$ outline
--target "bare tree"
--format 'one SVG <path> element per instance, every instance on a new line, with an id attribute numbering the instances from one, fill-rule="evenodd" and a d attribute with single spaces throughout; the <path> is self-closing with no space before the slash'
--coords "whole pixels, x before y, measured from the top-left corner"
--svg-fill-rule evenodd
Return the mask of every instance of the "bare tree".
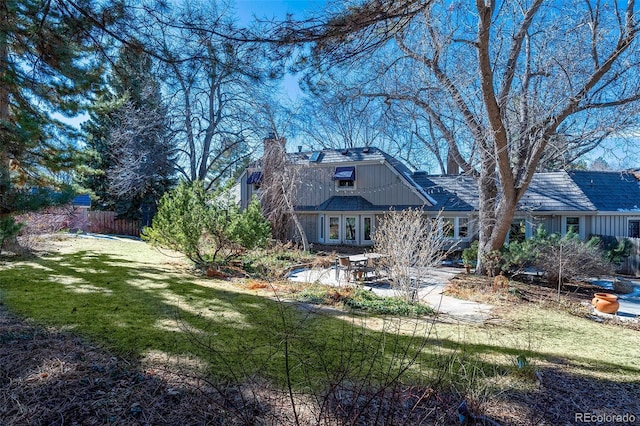
<path id="1" fill-rule="evenodd" d="M 286 154 L 285 139 L 272 134 L 264 141 L 264 154 L 262 158 L 263 176 L 261 184 L 262 195 L 261 199 L 264 215 L 270 221 L 273 235 L 279 239 L 286 239 L 289 233 L 289 225 L 292 221 L 296 230 L 301 239 L 304 251 L 309 251 L 309 242 L 301 222 L 295 209 L 297 193 L 300 189 L 300 178 L 303 165 L 298 162 L 296 154 Z"/>
<path id="2" fill-rule="evenodd" d="M 236 41 L 230 36 L 234 30 L 228 11 L 214 2 L 207 5 L 184 2 L 172 10 L 145 8 L 145 16 L 148 22 L 144 30 L 146 43 L 161 59 L 160 70 L 171 117 L 171 124 L 178 147 L 179 173 L 188 181 L 205 181 L 208 189 L 218 184 L 221 179 L 229 176 L 233 170 L 248 159 L 252 152 L 253 144 L 260 140 L 256 132 L 256 112 L 260 106 L 255 103 L 256 93 L 266 89 L 270 76 L 267 71 L 271 64 L 263 60 L 262 47 L 253 43 Z"/>
<path id="3" fill-rule="evenodd" d="M 339 149 L 350 148 L 361 146 L 377 146 L 382 145 L 384 138 L 384 110 L 378 105 L 372 105 L 378 101 L 371 99 L 355 98 L 336 93 L 341 90 L 337 89 L 329 92 L 306 98 L 303 107 L 303 112 L 298 120 L 301 133 L 316 147 Z"/>
<path id="4" fill-rule="evenodd" d="M 451 248 L 448 246 L 440 225 L 440 218 L 429 217 L 420 209 L 408 209 L 399 211 L 392 210 L 383 216 L 377 226 L 373 238 L 375 251 L 385 255 L 380 260 L 381 265 L 388 273 L 392 286 L 400 296 L 409 302 L 414 302 L 420 282 L 426 275 L 426 268 L 439 264 L 447 255 Z"/>
<path id="5" fill-rule="evenodd" d="M 166 131 L 166 114 L 163 108 L 135 107 L 131 101 L 126 101 L 115 113 L 114 120 L 119 124 L 111 128 L 107 138 L 107 144 L 113 161 L 106 172 L 109 191 L 115 200 L 127 200 L 127 204 L 137 211 L 142 202 L 156 202 L 171 185 L 174 172 L 174 164 L 172 156 L 173 148 Z"/>
<path id="6" fill-rule="evenodd" d="M 485 253 L 501 248 L 509 231 L 517 203 L 526 191 L 541 160 L 554 151 L 567 161 L 596 147 L 605 139 L 637 124 L 640 93 L 640 47 L 638 43 L 638 8 L 634 0 L 624 2 L 572 1 L 558 4 L 541 0 L 454 2 L 436 0 L 399 2 L 371 0 L 356 6 L 346 1 L 338 11 L 304 23 L 284 23 L 276 31 L 284 43 L 311 42 L 311 57 L 303 56 L 301 63 L 312 63 L 309 74 L 316 84 L 327 84 L 325 69 L 349 63 L 346 71 L 355 69 L 363 77 L 352 82 L 362 96 L 383 98 L 390 104 L 411 104 L 420 108 L 430 119 L 438 137 L 446 141 L 448 152 L 464 172 L 475 177 L 479 188 L 479 274 L 484 272 L 482 261 Z M 366 61 L 366 66 L 353 67 L 354 60 Z"/>

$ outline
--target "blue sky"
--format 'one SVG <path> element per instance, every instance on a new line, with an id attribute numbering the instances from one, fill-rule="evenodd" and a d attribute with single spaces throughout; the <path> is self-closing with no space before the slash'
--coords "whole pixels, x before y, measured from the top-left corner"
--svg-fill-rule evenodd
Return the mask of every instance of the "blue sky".
<path id="1" fill-rule="evenodd" d="M 283 20 L 288 14 L 292 14 L 296 19 L 303 19 L 312 11 L 316 11 L 322 9 L 327 2 L 324 0 L 234 0 L 235 7 L 240 26 L 249 25 L 254 19 L 263 20 Z M 283 95 L 294 101 L 302 95 L 301 91 L 298 84 L 298 79 L 292 75 L 286 75 L 281 85 L 282 89 Z"/>
<path id="2" fill-rule="evenodd" d="M 308 11 L 312 10 L 316 10 L 320 8 L 325 4 L 325 0 L 312 0 L 308 1 L 298 0 L 235 0 L 236 10 L 241 24 L 250 22 L 254 16 L 259 19 L 281 19 L 285 17 L 287 13 L 291 13 L 297 18 L 303 18 Z"/>

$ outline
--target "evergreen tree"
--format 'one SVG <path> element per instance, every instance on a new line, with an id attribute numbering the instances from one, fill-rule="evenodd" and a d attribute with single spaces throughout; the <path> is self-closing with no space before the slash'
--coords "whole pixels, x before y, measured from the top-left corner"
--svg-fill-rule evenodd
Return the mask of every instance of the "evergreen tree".
<path id="1" fill-rule="evenodd" d="M 99 198 L 98 206 L 103 209 L 116 211 L 120 217 L 136 219 L 140 217 L 140 209 L 143 204 L 154 204 L 173 183 L 174 167 L 173 150 L 166 122 L 166 109 L 163 105 L 158 81 L 153 75 L 151 58 L 143 52 L 142 46 L 131 42 L 128 46 L 121 48 L 119 58 L 113 68 L 109 83 L 111 91 L 91 112 L 91 119 L 83 125 L 87 135 L 87 166 L 81 173 L 80 182 Z"/>
<path id="2" fill-rule="evenodd" d="M 0 214 L 14 211 L 17 190 L 31 186 L 45 186 L 51 184 L 51 173 L 73 167 L 75 158 L 74 142 L 78 135 L 74 128 L 53 117 L 54 112 L 70 117 L 75 116 L 86 107 L 87 95 L 92 90 L 92 84 L 99 82 L 102 71 L 95 48 L 94 38 L 92 32 L 99 21 L 92 17 L 99 15 L 106 20 L 100 24 L 105 24 L 116 19 L 117 10 L 104 3 L 104 15 L 96 12 L 88 1 L 77 1 L 72 8 L 69 2 L 61 0 L 5 0 L 0 3 Z"/>

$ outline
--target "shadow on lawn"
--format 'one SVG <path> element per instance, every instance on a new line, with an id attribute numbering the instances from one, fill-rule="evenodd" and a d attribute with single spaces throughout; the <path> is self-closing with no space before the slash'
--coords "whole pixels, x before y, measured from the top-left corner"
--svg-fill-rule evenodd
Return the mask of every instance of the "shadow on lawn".
<path id="1" fill-rule="evenodd" d="M 325 395 L 323 408 L 337 417 L 352 418 L 374 405 L 380 409 L 389 404 L 379 400 L 384 397 L 403 405 L 411 398 L 394 390 L 401 383 L 427 388 L 442 385 L 461 398 L 481 399 L 471 391 L 487 378 L 509 375 L 514 371 L 509 362 L 497 362 L 495 354 L 509 361 L 524 353 L 528 358 L 555 362 L 558 356 L 538 351 L 527 351 L 503 345 L 475 344 L 431 337 L 429 326 L 422 332 L 407 336 L 392 332 L 395 326 L 391 320 L 383 332 L 372 331 L 361 325 L 323 314 L 322 310 L 304 312 L 288 302 L 216 288 L 187 275 L 169 272 L 158 266 L 134 264 L 110 255 L 81 251 L 73 254 L 40 257 L 13 265 L 0 272 L 0 299 L 14 312 L 43 324 L 69 328 L 124 355 L 140 359 L 153 351 L 175 356 L 189 354 L 201 359 L 206 371 L 222 381 L 240 384 L 261 375 L 279 388 L 291 387 Z M 580 356 L 561 361 L 566 366 L 572 363 L 586 374 L 589 369 L 619 371 L 639 375 L 639 369 Z M 14 378 L 29 375 L 34 367 L 27 362 L 19 370 L 4 373 Z M 505 395 L 514 395 L 518 398 L 540 398 L 539 392 L 522 393 L 506 391 Z M 607 389 L 626 385 L 600 379 L 595 387 Z M 576 381 L 593 379 L 562 372 Z M 1 331 L 7 340 L 21 339 Z M 559 385 L 551 391 L 562 394 L 563 388 Z M 544 413 L 554 412 L 550 407 L 542 408 Z M 424 402 L 433 403 L 428 397 Z"/>

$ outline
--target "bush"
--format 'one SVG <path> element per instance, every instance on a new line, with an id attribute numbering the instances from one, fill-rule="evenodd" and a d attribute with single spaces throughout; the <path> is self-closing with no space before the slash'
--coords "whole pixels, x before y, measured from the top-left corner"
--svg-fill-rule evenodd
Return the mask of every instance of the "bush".
<path id="1" fill-rule="evenodd" d="M 556 234 L 552 234 L 537 247 L 538 254 L 534 265 L 539 269 L 544 271 L 549 283 L 559 283 L 579 277 L 604 275 L 612 272 L 612 266 L 605 257 L 603 252 L 599 247 L 599 239 L 591 239 L 586 242 L 581 241 L 575 233 L 568 232 L 563 238 Z"/>
<path id="2" fill-rule="evenodd" d="M 471 243 L 470 247 L 466 248 L 462 251 L 462 260 L 464 265 L 474 266 L 477 263 L 479 242 L 480 241 L 476 240 Z"/>
<path id="3" fill-rule="evenodd" d="M 381 218 L 375 230 L 373 238 L 375 251 L 386 255 L 379 260 L 381 267 L 387 271 L 390 283 L 393 289 L 408 302 L 412 302 L 416 285 L 420 283 L 426 273 L 426 268 L 439 264 L 456 247 L 453 246 L 446 251 L 446 238 L 439 225 L 440 217 L 428 218 L 421 209 L 407 209 L 399 211 L 391 210 Z"/>
<path id="4" fill-rule="evenodd" d="M 615 265 L 620 265 L 631 253 L 633 245 L 629 239 L 623 238 L 619 240 L 613 236 L 601 236 L 595 235 L 590 238 L 596 238 L 600 241 L 598 245 L 603 251 L 605 256 L 609 262 Z"/>
<path id="5" fill-rule="evenodd" d="M 224 263 L 241 254 L 246 250 L 265 246 L 270 236 L 270 227 L 267 221 L 261 216 L 259 203 L 255 198 L 246 210 L 241 211 L 239 207 L 232 203 L 226 193 L 211 194 L 206 191 L 202 182 L 187 183 L 183 182 L 175 189 L 165 194 L 160 201 L 158 210 L 151 227 L 144 228 L 142 238 L 154 245 L 176 250 L 184 254 L 195 263 L 201 266 L 218 263 Z"/>
<path id="6" fill-rule="evenodd" d="M 616 258 L 616 253 L 624 252 L 624 242 L 620 242 L 622 247 L 613 249 L 608 253 L 602 250 L 603 245 L 600 238 L 591 238 L 585 242 L 581 240 L 577 234 L 569 232 L 563 237 L 557 234 L 548 234 L 543 227 L 539 227 L 535 236 L 522 242 L 513 242 L 506 245 L 500 253 L 499 260 L 500 268 L 511 275 L 519 273 L 525 268 L 531 266 L 543 272 L 550 283 L 574 279 L 580 276 L 596 276 L 611 273 L 611 260 Z"/>
<path id="7" fill-rule="evenodd" d="M 433 308 L 420 303 L 408 303 L 404 298 L 392 297 L 381 297 L 370 291 L 358 289 L 355 293 L 352 298 L 345 300 L 344 305 L 352 309 L 366 311 L 374 314 L 383 315 L 406 316 L 415 316 L 430 315 L 434 314 Z"/>

